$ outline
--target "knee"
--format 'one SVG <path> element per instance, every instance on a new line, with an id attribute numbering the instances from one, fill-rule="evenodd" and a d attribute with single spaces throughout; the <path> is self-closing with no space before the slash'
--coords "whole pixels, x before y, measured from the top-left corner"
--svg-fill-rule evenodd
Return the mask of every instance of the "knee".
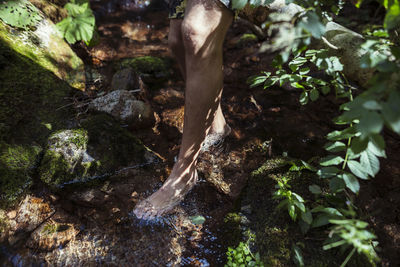
<path id="1" fill-rule="evenodd" d="M 181 27 L 183 43 L 185 49 L 186 55 L 198 57 L 203 57 L 213 52 L 213 47 L 211 37 L 212 31 L 211 27 L 207 27 L 207 25 L 203 25 L 199 23 L 192 23 L 184 20 Z"/>

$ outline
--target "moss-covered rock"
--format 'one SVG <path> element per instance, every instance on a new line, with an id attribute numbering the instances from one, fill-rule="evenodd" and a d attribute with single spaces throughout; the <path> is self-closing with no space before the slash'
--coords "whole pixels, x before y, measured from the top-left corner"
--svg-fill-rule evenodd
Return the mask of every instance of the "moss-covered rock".
<path id="1" fill-rule="evenodd" d="M 44 19 L 37 25 L 35 31 L 24 31 L 16 30 L 7 25 L 2 22 L 0 24 L 0 39 L 15 51 L 20 54 L 30 59 L 43 68 L 53 73 L 59 78 L 65 81 L 72 87 L 83 90 L 85 87 L 85 78 L 84 65 L 81 59 L 74 53 L 70 47 L 58 34 L 54 24 L 49 19 Z"/>
<path id="2" fill-rule="evenodd" d="M 129 130 L 123 127 L 112 117 L 106 114 L 97 114 L 92 116 L 81 122 L 81 127 L 87 130 L 89 138 L 87 153 L 97 160 L 99 160 L 103 171 L 112 171 L 120 168 L 145 162 L 146 161 L 145 156 L 146 149 L 140 140 L 135 137 Z"/>
<path id="3" fill-rule="evenodd" d="M 170 65 L 166 59 L 150 56 L 141 56 L 143 57 L 129 58 L 124 59 L 118 64 L 118 68 L 126 68 L 130 67 L 137 73 L 138 73 L 147 84 L 153 84 L 162 82 L 171 75 Z"/>
<path id="4" fill-rule="evenodd" d="M 35 146 L 7 145 L 9 144 L 0 144 L 0 193 L 1 191 L 0 200 L 0 207 L 5 207 L 16 202 L 21 196 L 32 184 L 32 170 L 37 164 L 37 158 L 42 148 Z"/>
<path id="5" fill-rule="evenodd" d="M 64 130 L 55 133 L 50 136 L 48 142 L 48 147 L 41 162 L 40 171 L 39 171 L 41 180 L 54 188 L 57 188 L 67 184 L 79 182 L 86 182 L 92 180 L 91 178 L 114 174 L 118 170 L 128 166 L 139 164 L 145 162 L 145 148 L 141 142 L 111 117 L 105 114 L 96 114 L 84 120 L 81 124 L 82 129 Z"/>
<path id="6" fill-rule="evenodd" d="M 88 135 L 86 130 L 82 129 L 75 129 L 71 130 L 62 130 L 51 135 L 48 140 L 48 147 L 41 162 L 40 171 L 40 177 L 42 181 L 52 186 L 59 186 L 72 181 L 82 181 L 89 175 L 94 174 L 99 164 L 91 157 L 86 152 L 88 140 Z"/>

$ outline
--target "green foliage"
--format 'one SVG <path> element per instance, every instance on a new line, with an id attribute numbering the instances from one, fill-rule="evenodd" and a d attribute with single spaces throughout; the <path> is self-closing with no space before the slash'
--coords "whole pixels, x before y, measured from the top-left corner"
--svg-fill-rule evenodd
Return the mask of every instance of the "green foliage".
<path id="1" fill-rule="evenodd" d="M 253 254 L 250 249 L 248 244 L 246 243 L 240 242 L 239 246 L 235 248 L 228 247 L 227 258 L 227 262 L 224 266 L 235 267 L 240 267 L 255 266 L 259 267 L 264 266 L 260 259 L 260 257 L 259 253 Z"/>
<path id="2" fill-rule="evenodd" d="M 68 13 L 68 17 L 57 23 L 57 27 L 69 44 L 73 44 L 77 42 L 82 40 L 88 45 L 92 39 L 94 35 L 95 29 L 95 18 L 89 4 L 89 0 L 72 0 L 64 6 Z"/>
<path id="3" fill-rule="evenodd" d="M 322 21 L 326 19 L 330 20 L 327 1 L 299 1 L 295 2 L 305 8 L 290 21 L 286 20 L 285 25 L 292 25 L 283 29 L 282 34 L 278 33 L 274 43 L 281 45 L 285 44 L 286 48 L 281 48 L 280 53 L 273 63 L 276 70 L 252 77 L 248 81 L 251 87 L 261 86 L 265 89 L 275 85 L 289 84 L 302 90 L 299 100 L 303 105 L 333 91 L 338 98 L 345 98 L 348 102 L 339 107 L 342 114 L 333 120 L 342 129 L 333 131 L 326 136 L 328 142 L 324 148 L 329 154 L 320 160 L 320 168 L 316 173 L 322 179 L 327 180 L 330 188 L 324 189 L 317 185 L 310 185 L 309 190 L 316 197 L 318 205 L 310 210 L 311 216 L 302 218 L 309 210 L 305 205 L 302 197 L 291 191 L 287 179 L 278 182 L 275 198 L 282 199 L 278 207 L 286 207 L 292 220 L 301 219 L 313 228 L 328 225 L 332 225 L 325 249 L 340 247 L 344 250 L 349 248 L 350 252 L 341 266 L 345 266 L 355 252 L 365 255 L 373 265 L 379 259 L 375 251 L 375 236 L 367 228 L 369 224 L 358 219 L 353 207 L 351 194 L 358 194 L 360 189 L 359 179 L 367 180 L 375 176 L 380 170 L 379 158 L 386 157 L 385 142 L 382 132 L 385 127 L 400 135 L 400 48 L 396 43 L 400 21 L 400 6 L 398 0 L 381 1 L 387 12 L 381 28 L 370 33 L 361 47 L 365 53 L 360 62 L 360 68 L 372 68 L 377 71 L 369 82 L 369 86 L 362 91 L 350 85 L 342 71 L 344 67 L 338 58 L 330 55 L 326 49 L 314 50 L 308 48 L 311 37 L 320 38 L 323 34 Z M 311 70 L 319 70 L 327 74 L 324 78 L 317 78 L 311 74 Z M 283 17 L 278 15 L 276 20 L 271 16 L 272 22 L 266 26 L 272 26 Z M 330 11 L 336 13 L 341 9 L 340 0 L 339 5 Z M 268 49 L 275 49 L 274 45 L 264 46 Z M 358 6 L 363 2 L 358 0 Z"/>
<path id="4" fill-rule="evenodd" d="M 27 30 L 33 28 L 37 23 L 43 19 L 36 7 L 32 5 L 29 1 L 23 0 L 0 0 L 0 19 L 7 24 L 14 27 L 23 29 Z"/>

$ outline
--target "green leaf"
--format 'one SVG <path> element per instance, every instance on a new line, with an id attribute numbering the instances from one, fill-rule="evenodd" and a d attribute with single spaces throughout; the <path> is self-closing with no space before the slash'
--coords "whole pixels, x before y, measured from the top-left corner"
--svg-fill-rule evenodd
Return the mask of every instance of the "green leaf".
<path id="1" fill-rule="evenodd" d="M 343 179 L 347 187 L 348 188 L 354 193 L 358 193 L 360 188 L 360 185 L 357 178 L 353 175 L 349 173 L 344 173 L 342 176 Z"/>
<path id="2" fill-rule="evenodd" d="M 199 225 L 204 224 L 204 223 L 206 220 L 203 216 L 199 215 L 194 215 L 196 216 L 190 216 L 189 218 L 194 225 Z"/>
<path id="3" fill-rule="evenodd" d="M 319 97 L 319 91 L 315 88 L 313 88 L 310 92 L 310 97 L 311 101 L 316 101 Z"/>
<path id="4" fill-rule="evenodd" d="M 358 177 L 362 179 L 368 179 L 368 175 L 365 171 L 364 168 L 359 162 L 354 160 L 351 160 L 347 162 L 347 164 L 351 172 Z"/>
<path id="5" fill-rule="evenodd" d="M 336 141 L 344 139 L 347 139 L 351 137 L 354 137 L 356 133 L 356 131 L 354 127 L 349 127 L 342 131 L 337 131 L 337 130 L 332 132 L 327 135 L 327 139 L 331 141 Z"/>
<path id="6" fill-rule="evenodd" d="M 4 1 L 0 1 L 0 19 L 7 24 L 17 28 L 28 29 L 37 25 L 37 23 L 43 19 L 39 12 L 39 10 L 28 1 L 24 0 L 20 0 L 6 1 L 2 0 Z"/>
<path id="7" fill-rule="evenodd" d="M 343 214 L 336 209 L 337 208 L 325 207 L 320 205 L 311 210 L 311 212 L 315 213 L 318 212 L 322 212 L 331 215 L 333 217 L 343 217 Z"/>
<path id="8" fill-rule="evenodd" d="M 86 7 L 77 8 L 73 9 L 73 16 L 69 16 L 57 24 L 58 29 L 63 35 L 66 40 L 71 44 L 82 40 L 88 43 L 92 39 L 95 27 L 95 18 L 92 11 L 88 6 L 84 5 Z"/>
<path id="9" fill-rule="evenodd" d="M 299 101 L 301 105 L 306 105 L 308 102 L 308 98 L 309 100 L 308 96 L 308 92 L 304 91 L 303 91 L 300 96 L 300 97 Z"/>
<path id="10" fill-rule="evenodd" d="M 321 159 L 320 164 L 322 166 L 328 166 L 337 165 L 343 162 L 345 160 L 342 157 L 333 155 L 329 155 Z"/>
<path id="11" fill-rule="evenodd" d="M 256 76 L 250 77 L 247 81 L 248 84 L 250 84 L 250 88 L 256 87 L 263 84 L 270 75 L 271 74 L 270 72 L 268 76 Z"/>
<path id="12" fill-rule="evenodd" d="M 309 11 L 303 16 L 298 24 L 298 25 L 308 32 L 314 37 L 318 39 L 325 33 L 325 27 L 321 22 L 319 16 L 315 13 L 311 11 Z"/>
<path id="13" fill-rule="evenodd" d="M 387 102 L 384 104 L 382 112 L 386 125 L 391 129 L 398 134 L 400 134 L 400 104 L 399 106 L 400 100 L 400 92 L 396 91 L 393 91 L 389 96 Z"/>
<path id="14" fill-rule="evenodd" d="M 329 219 L 332 218 L 328 215 L 326 214 L 320 214 L 314 219 L 311 225 L 312 228 L 320 227 L 325 225 L 329 224 Z"/>
<path id="15" fill-rule="evenodd" d="M 304 213 L 306 210 L 305 205 L 302 203 L 298 201 L 294 201 L 294 204 Z"/>
<path id="16" fill-rule="evenodd" d="M 364 112 L 360 118 L 360 122 L 356 125 L 356 129 L 361 133 L 364 138 L 371 134 L 379 134 L 381 131 L 383 127 L 383 122 L 384 124 L 383 118 L 378 113 L 373 111 L 368 111 L 370 112 Z"/>
<path id="17" fill-rule="evenodd" d="M 297 216 L 296 209 L 294 205 L 288 205 L 288 210 L 289 214 L 293 221 L 295 221 Z"/>
<path id="18" fill-rule="evenodd" d="M 334 192 L 334 193 L 342 191 L 345 187 L 345 184 L 343 180 L 337 177 L 333 177 L 330 181 L 329 185 L 332 192 Z"/>
<path id="19" fill-rule="evenodd" d="M 380 168 L 380 163 L 378 158 L 372 153 L 368 150 L 365 151 L 361 153 L 360 161 L 361 165 L 366 173 L 373 177 L 379 172 Z"/>
<path id="20" fill-rule="evenodd" d="M 353 153 L 358 154 L 365 150 L 367 148 L 369 141 L 368 139 L 362 139 L 358 137 L 356 137 L 352 140 L 351 145 L 351 151 L 352 149 Z"/>
<path id="21" fill-rule="evenodd" d="M 307 224 L 312 224 L 313 219 L 312 217 L 312 213 L 309 211 L 301 213 L 301 217 L 303 221 L 304 220 Z"/>
<path id="22" fill-rule="evenodd" d="M 396 0 L 394 1 L 393 1 L 391 6 L 389 6 L 384 20 L 384 27 L 388 30 L 395 29 L 399 27 L 400 27 L 400 5 L 398 1 Z"/>
<path id="23" fill-rule="evenodd" d="M 304 67 L 306 68 L 302 68 L 299 70 L 299 74 L 301 75 L 305 75 L 309 73 L 310 72 L 310 68 L 308 67 Z"/>
<path id="24" fill-rule="evenodd" d="M 317 171 L 317 175 L 321 177 L 319 178 L 329 178 L 337 175 L 340 171 L 337 167 L 324 167 Z"/>
<path id="25" fill-rule="evenodd" d="M 326 150 L 330 152 L 338 152 L 343 151 L 346 149 L 346 145 L 343 142 L 337 141 L 333 143 L 328 143 L 324 146 L 325 150 Z"/>
<path id="26" fill-rule="evenodd" d="M 370 135 L 369 138 L 370 142 L 368 144 L 368 150 L 375 155 L 379 157 L 386 157 L 385 148 L 385 142 L 382 136 L 380 135 Z"/>
<path id="27" fill-rule="evenodd" d="M 309 191 L 312 193 L 317 195 L 322 193 L 322 192 L 321 188 L 317 185 L 313 184 L 315 185 L 310 185 L 309 187 Z"/>
<path id="28" fill-rule="evenodd" d="M 293 260 L 296 265 L 297 266 L 301 267 L 305 266 L 304 263 L 303 256 L 300 247 L 295 244 L 293 244 L 292 248 L 293 256 Z"/>
<path id="29" fill-rule="evenodd" d="M 320 88 L 321 92 L 325 95 L 326 95 L 330 92 L 331 88 L 328 86 L 324 86 Z"/>

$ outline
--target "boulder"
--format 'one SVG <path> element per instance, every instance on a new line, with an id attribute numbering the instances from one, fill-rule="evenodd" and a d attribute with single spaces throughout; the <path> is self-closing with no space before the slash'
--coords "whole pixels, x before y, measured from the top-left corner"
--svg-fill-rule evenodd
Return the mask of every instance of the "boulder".
<path id="1" fill-rule="evenodd" d="M 127 129 L 122 127 L 117 121 L 107 114 L 91 114 L 91 116 L 81 121 L 79 129 L 65 130 L 58 131 L 50 136 L 48 140 L 48 145 L 40 165 L 39 172 L 40 179 L 55 189 L 71 184 L 78 183 L 83 183 L 117 174 L 119 170 L 129 166 L 148 163 L 152 159 L 148 155 L 148 149 L 134 136 Z"/>
<path id="2" fill-rule="evenodd" d="M 150 104 L 137 99 L 132 92 L 125 90 L 116 90 L 95 99 L 90 103 L 89 108 L 94 110 L 103 112 L 107 113 L 111 115 L 115 118 L 129 124 L 134 124 L 144 122 L 151 119 L 152 114 L 152 110 Z"/>
<path id="3" fill-rule="evenodd" d="M 132 90 L 140 88 L 140 79 L 138 75 L 134 72 L 132 68 L 128 67 L 120 70 L 116 72 L 113 76 L 112 80 L 111 85 L 112 90 L 121 90 L 125 91 L 128 90 Z"/>
<path id="4" fill-rule="evenodd" d="M 86 130 L 82 129 L 75 129 L 73 130 L 62 130 L 51 135 L 48 140 L 48 147 L 42 160 L 39 172 L 41 180 L 49 185 L 58 187 L 71 182 L 77 182 L 85 179 L 90 174 L 94 173 L 99 163 L 86 152 L 88 140 L 88 134 Z"/>

